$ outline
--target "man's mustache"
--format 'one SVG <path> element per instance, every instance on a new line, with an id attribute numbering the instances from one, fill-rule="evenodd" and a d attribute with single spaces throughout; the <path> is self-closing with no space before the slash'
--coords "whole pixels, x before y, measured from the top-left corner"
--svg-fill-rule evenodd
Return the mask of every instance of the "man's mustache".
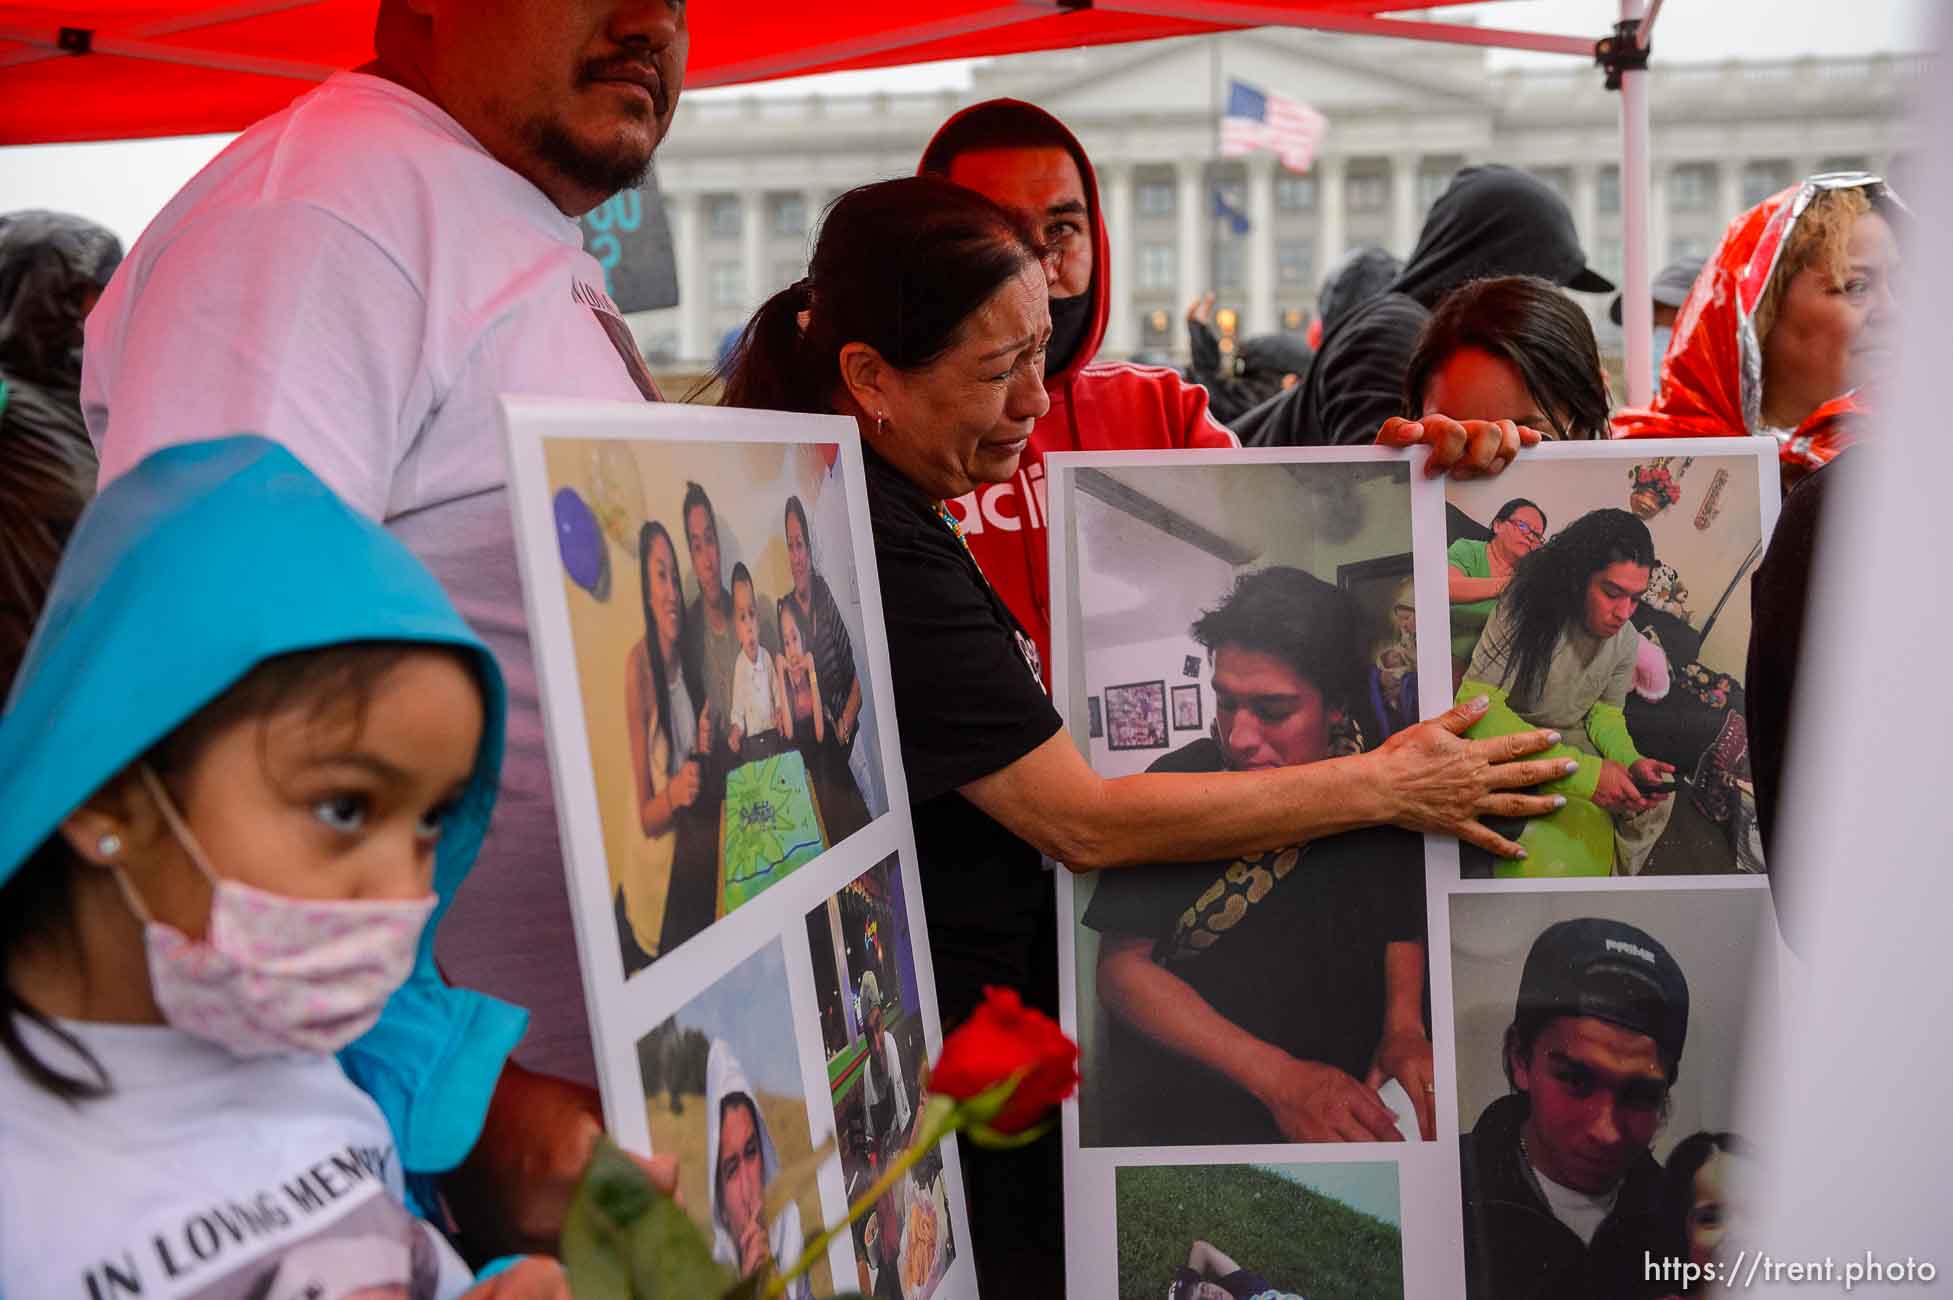
<path id="1" fill-rule="evenodd" d="M 578 75 L 578 85 L 607 81 L 626 81 L 644 86 L 652 97 L 657 114 L 662 117 L 668 113 L 670 105 L 665 80 L 653 61 L 648 58 L 639 58 L 626 55 L 604 59 L 593 59 L 581 65 Z"/>

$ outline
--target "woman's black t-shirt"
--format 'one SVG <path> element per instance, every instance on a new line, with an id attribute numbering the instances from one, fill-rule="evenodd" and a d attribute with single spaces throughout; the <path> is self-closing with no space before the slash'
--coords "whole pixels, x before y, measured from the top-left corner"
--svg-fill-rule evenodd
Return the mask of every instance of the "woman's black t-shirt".
<path id="1" fill-rule="evenodd" d="M 1029 1004 L 1056 1015 L 1055 885 L 1037 850 L 962 797 L 959 787 L 1003 769 L 1049 740 L 1063 725 L 1043 689 L 1035 646 L 990 586 L 964 545 L 937 512 L 937 503 L 865 446 L 864 465 L 889 651 L 890 670 L 943 1024 L 954 1025 L 976 1006 L 986 983 L 1016 988 Z"/>

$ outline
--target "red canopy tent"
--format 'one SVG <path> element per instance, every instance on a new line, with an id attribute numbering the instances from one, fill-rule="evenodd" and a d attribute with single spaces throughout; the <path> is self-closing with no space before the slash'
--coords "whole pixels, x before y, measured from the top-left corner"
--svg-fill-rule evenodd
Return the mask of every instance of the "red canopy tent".
<path id="1" fill-rule="evenodd" d="M 121 139 L 233 131 L 281 107 L 310 83 L 370 59 L 376 0 L 95 0 L 70 3 L 0 4 L 0 145 Z M 686 85 L 699 88 L 794 75 L 1211 33 L 1261 26 L 1292 26 L 1593 56 L 1596 44 L 1579 38 L 1384 17 L 1404 0 L 871 0 L 843 6 L 812 5 L 803 0 L 714 0 L 688 11 L 692 40 Z M 1631 403 L 1646 402 L 1650 318 L 1645 240 L 1646 118 L 1643 77 L 1632 71 L 1623 78 L 1623 214 L 1625 230 L 1627 371 Z M 1618 0 L 1623 23 L 1639 19 L 1645 47 L 1644 0 Z"/>

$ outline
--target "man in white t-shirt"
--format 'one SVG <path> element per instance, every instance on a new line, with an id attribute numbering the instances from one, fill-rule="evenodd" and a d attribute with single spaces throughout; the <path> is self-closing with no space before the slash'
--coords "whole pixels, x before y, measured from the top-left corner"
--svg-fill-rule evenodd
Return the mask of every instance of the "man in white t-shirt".
<path id="1" fill-rule="evenodd" d="M 859 1014 L 867 1042 L 868 1059 L 863 1072 L 863 1099 L 874 1141 L 888 1144 L 882 1147 L 884 1155 L 891 1154 L 905 1143 L 912 1118 L 911 1100 L 904 1075 L 899 1046 L 887 1027 L 887 1004 L 873 970 L 862 974 L 859 996 Z"/>
<path id="2" fill-rule="evenodd" d="M 1460 1141 L 1468 1300 L 1644 1300 L 1672 1290 L 1645 1265 L 1675 1252 L 1661 1202 L 1661 1169 L 1650 1151 L 1679 1071 L 1689 1012 L 1688 983 L 1672 955 L 1648 933 L 1616 919 L 1586 917 L 1557 922 L 1538 935 L 1522 969 L 1514 1016 L 1501 1044 L 1511 1092 L 1491 1103 Z"/>
<path id="3" fill-rule="evenodd" d="M 451 1206 L 485 1250 L 553 1249 L 564 1205 L 601 1122 L 518 577 L 495 400 L 505 393 L 641 400 L 658 396 L 596 261 L 583 251 L 576 217 L 641 179 L 678 103 L 689 42 L 682 0 L 561 2 L 381 0 L 374 64 L 336 76 L 244 133 L 180 192 L 144 233 L 88 320 L 81 396 L 106 482 L 161 445 L 251 430 L 281 441 L 358 508 L 383 521 L 435 571 L 462 612 L 495 650 L 510 688 L 507 758 L 494 831 L 442 928 L 437 953 L 449 978 L 531 1009 L 530 1030 L 498 1088 L 474 1156 L 445 1187 Z"/>

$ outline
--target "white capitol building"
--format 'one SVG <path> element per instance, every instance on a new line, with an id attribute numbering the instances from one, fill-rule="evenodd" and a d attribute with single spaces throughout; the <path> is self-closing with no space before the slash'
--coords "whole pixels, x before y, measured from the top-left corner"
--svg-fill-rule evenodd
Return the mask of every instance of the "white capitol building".
<path id="1" fill-rule="evenodd" d="M 812 222 L 836 194 L 869 180 L 908 174 L 937 126 L 962 105 L 1005 94 L 1046 106 L 1075 130 L 1096 163 L 1111 237 L 1113 304 L 1105 354 L 1185 350 L 1181 313 L 1194 294 L 1212 287 L 1240 316 L 1242 334 L 1299 327 L 1308 317 L 1323 270 L 1347 248 L 1368 242 L 1407 254 L 1429 204 L 1461 165 L 1497 161 L 1531 169 L 1566 195 L 1594 267 L 1618 280 L 1622 263 L 1617 106 L 1598 69 L 1568 59 L 1566 69 L 1488 71 L 1483 49 L 1269 29 L 1233 35 L 1017 56 L 978 66 L 968 91 L 684 100 L 657 161 L 684 299 L 679 307 L 635 316 L 638 339 L 654 361 L 677 367 L 708 360 L 764 297 L 803 275 Z M 1710 251 L 1724 224 L 1745 206 L 1812 171 L 1868 167 L 1904 181 L 1905 105 L 1930 65 L 1922 54 L 1661 66 L 1659 43 L 1650 80 L 1652 127 L 1651 264 Z M 1308 102 L 1329 118 L 1329 133 L 1309 175 L 1287 173 L 1270 154 L 1218 161 L 1216 107 L 1230 78 Z M 1213 190 L 1250 221 L 1243 236 L 1214 216 Z M 1619 339 L 1593 302 L 1604 346 Z"/>

